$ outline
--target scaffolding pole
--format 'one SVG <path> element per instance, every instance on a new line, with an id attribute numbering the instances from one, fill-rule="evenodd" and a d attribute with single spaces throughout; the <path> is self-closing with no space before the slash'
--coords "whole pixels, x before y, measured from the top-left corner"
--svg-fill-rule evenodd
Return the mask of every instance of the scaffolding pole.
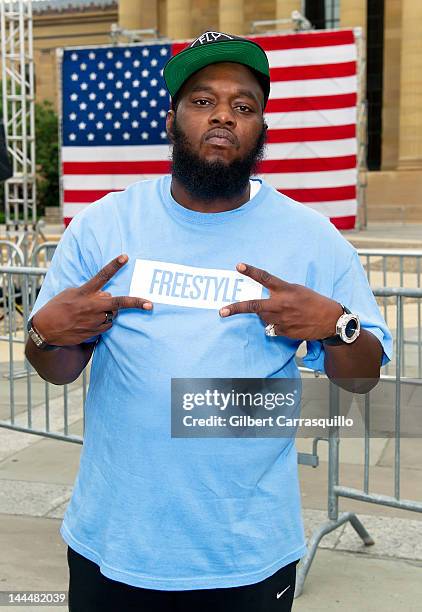
<path id="1" fill-rule="evenodd" d="M 32 4 L 30 0 L 0 0 L 0 33 L 1 45 L 3 117 L 7 147 L 13 166 L 13 176 L 5 181 L 5 206 L 6 238 L 14 240 L 23 249 L 26 265 L 29 257 L 29 239 L 36 234 L 36 205 L 35 122 L 34 75 L 32 24 Z"/>

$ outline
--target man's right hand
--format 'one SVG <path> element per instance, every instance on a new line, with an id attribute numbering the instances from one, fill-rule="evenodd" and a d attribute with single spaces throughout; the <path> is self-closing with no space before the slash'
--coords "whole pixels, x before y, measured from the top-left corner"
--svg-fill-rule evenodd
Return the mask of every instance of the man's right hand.
<path id="1" fill-rule="evenodd" d="M 146 310 L 150 310 L 154 307 L 150 301 L 138 297 L 122 296 L 114 297 L 109 293 L 100 290 L 128 261 L 128 255 L 120 255 L 107 264 L 93 277 L 80 287 L 66 289 L 50 300 L 34 315 L 33 322 L 34 327 L 50 344 L 58 346 L 68 346 L 77 345 L 90 338 L 106 331 L 112 327 L 112 323 L 104 323 L 106 316 L 106 312 L 113 312 L 113 319 L 117 314 L 118 310 L 128 308 L 136 308 Z"/>

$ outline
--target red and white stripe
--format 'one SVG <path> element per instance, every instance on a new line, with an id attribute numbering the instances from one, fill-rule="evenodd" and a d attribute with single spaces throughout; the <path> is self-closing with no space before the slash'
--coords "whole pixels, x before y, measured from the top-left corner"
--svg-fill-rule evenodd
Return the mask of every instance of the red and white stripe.
<path id="1" fill-rule="evenodd" d="M 343 30 L 257 37 L 252 38 L 266 50 L 269 59 L 271 74 L 271 90 L 266 112 L 266 120 L 269 126 L 266 158 L 260 168 L 260 175 L 281 192 L 328 216 L 339 229 L 354 228 L 357 208 L 357 149 L 356 126 L 357 82 L 357 52 L 353 30 Z M 142 146 L 62 147 L 63 201 L 63 214 L 66 225 L 83 207 L 109 192 L 122 190 L 135 181 L 155 177 L 170 171 L 169 151 L 167 145 L 148 145 Z M 173 44 L 173 53 L 180 51 L 186 44 Z"/>
<path id="2" fill-rule="evenodd" d="M 349 229 L 354 227 L 357 207 L 357 165 L 356 110 L 358 86 L 357 81 L 357 48 L 352 30 L 312 32 L 281 36 L 264 36 L 253 39 L 265 49 L 269 58 L 271 75 L 271 92 L 266 111 L 266 119 L 268 123 L 269 159 L 275 162 L 269 166 L 264 162 L 261 175 L 280 191 L 329 217 L 338 228 Z"/>

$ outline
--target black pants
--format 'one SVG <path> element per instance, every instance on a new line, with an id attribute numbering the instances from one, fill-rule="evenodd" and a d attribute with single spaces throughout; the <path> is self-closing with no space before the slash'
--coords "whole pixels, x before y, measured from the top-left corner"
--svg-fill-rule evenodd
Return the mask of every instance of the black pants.
<path id="1" fill-rule="evenodd" d="M 98 565 L 82 556 L 68 546 L 67 554 L 69 569 L 69 612 L 197 612 L 290 612 L 294 595 L 297 561 L 292 562 L 261 582 L 245 586 L 226 588 L 178 591 L 167 591 L 139 588 L 107 578 L 101 573 Z"/>

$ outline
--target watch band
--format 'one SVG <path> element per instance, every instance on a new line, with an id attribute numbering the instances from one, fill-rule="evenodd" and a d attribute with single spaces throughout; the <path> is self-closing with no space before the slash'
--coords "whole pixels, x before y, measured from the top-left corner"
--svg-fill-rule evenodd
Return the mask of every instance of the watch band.
<path id="1" fill-rule="evenodd" d="M 34 328 L 33 323 L 33 317 L 31 317 L 27 324 L 27 330 L 30 337 L 39 350 L 50 351 L 59 348 L 58 346 L 49 344 L 43 336 Z"/>
<path id="2" fill-rule="evenodd" d="M 321 339 L 320 340 L 323 344 L 332 346 L 341 345 L 347 344 L 341 337 L 337 332 L 335 335 Z M 350 310 L 345 306 L 342 304 L 340 304 L 343 310 L 343 314 L 352 314 Z"/>

